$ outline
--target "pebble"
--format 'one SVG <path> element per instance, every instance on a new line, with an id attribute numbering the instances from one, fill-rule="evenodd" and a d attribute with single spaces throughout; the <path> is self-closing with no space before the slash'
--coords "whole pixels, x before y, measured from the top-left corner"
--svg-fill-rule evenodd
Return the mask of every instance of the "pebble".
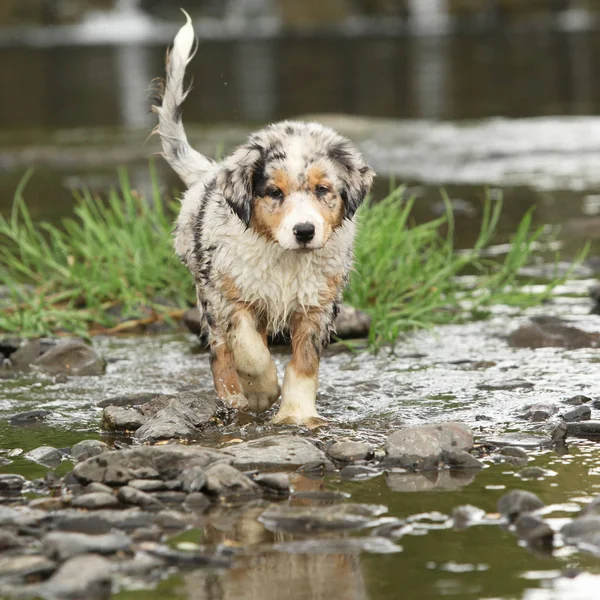
<path id="1" fill-rule="evenodd" d="M 126 504 L 130 504 L 138 506 L 147 510 L 159 510 L 164 508 L 164 504 L 157 498 L 145 492 L 130 486 L 124 486 L 119 489 L 117 496 L 120 501 Z"/>
<path id="2" fill-rule="evenodd" d="M 70 454 L 76 461 L 82 461 L 93 456 L 96 456 L 112 449 L 106 444 L 98 440 L 84 440 L 71 447 Z"/>
<path id="3" fill-rule="evenodd" d="M 219 496 L 235 496 L 239 497 L 258 496 L 262 495 L 260 487 L 232 466 L 222 463 L 218 463 L 206 469 L 206 481 L 205 488 L 207 493 Z"/>
<path id="4" fill-rule="evenodd" d="M 531 544 L 551 549 L 553 544 L 554 533 L 552 529 L 544 520 L 537 516 L 529 514 L 521 514 L 516 520 L 514 524 L 517 535 Z"/>
<path id="5" fill-rule="evenodd" d="M 527 467 L 521 470 L 516 474 L 522 479 L 539 479 L 543 478 L 548 475 L 548 471 L 542 468 L 533 466 L 534 467 Z"/>
<path id="6" fill-rule="evenodd" d="M 513 379 L 515 380 L 510 380 L 495 382 L 480 384 L 477 387 L 478 389 L 486 391 L 500 391 L 505 390 L 507 391 L 519 389 L 532 389 L 535 385 L 531 382 L 527 381 L 518 379 Z"/>
<path id="7" fill-rule="evenodd" d="M 0 495 L 11 494 L 19 494 L 27 481 L 23 476 L 15 474 L 0 474 Z"/>
<path id="8" fill-rule="evenodd" d="M 279 495 L 288 495 L 291 491 L 290 478 L 287 473 L 268 473 L 264 474 L 259 474 L 251 478 L 262 487 Z"/>
<path id="9" fill-rule="evenodd" d="M 576 395 L 566 400 L 565 403 L 574 406 L 579 406 L 585 403 L 592 402 L 592 398 L 588 397 L 584 395 Z"/>
<path id="10" fill-rule="evenodd" d="M 374 449 L 372 445 L 364 442 L 350 441 L 340 441 L 331 445 L 327 451 L 327 454 L 330 458 L 339 462 L 348 463 L 353 463 L 362 460 L 369 460 L 373 458 L 374 454 Z"/>
<path id="11" fill-rule="evenodd" d="M 111 493 L 101 492 L 94 492 L 90 493 L 86 493 L 73 499 L 72 504 L 73 508 L 82 508 L 90 510 L 112 508 L 117 508 L 119 505 L 119 501 L 115 495 Z"/>
<path id="12" fill-rule="evenodd" d="M 52 414 L 49 410 L 38 409 L 36 410 L 26 411 L 8 416 L 8 420 L 11 425 L 27 425 L 39 422 L 45 419 L 48 415 Z"/>
<path id="13" fill-rule="evenodd" d="M 513 490 L 502 496 L 498 501 L 497 508 L 499 513 L 509 518 L 512 522 L 521 514 L 536 511 L 545 505 L 538 496 L 530 492 L 523 490 Z"/>
<path id="14" fill-rule="evenodd" d="M 42 446 L 24 454 L 25 458 L 47 467 L 54 468 L 58 466 L 62 461 L 62 455 L 60 451 L 53 447 L 47 446 Z"/>
<path id="15" fill-rule="evenodd" d="M 453 509 L 452 514 L 453 526 L 458 529 L 464 529 L 482 520 L 485 516 L 486 512 L 477 507 L 470 505 L 463 505 Z"/>
<path id="16" fill-rule="evenodd" d="M 591 418 L 591 407 L 583 405 L 576 408 L 561 415 L 565 422 L 572 422 L 589 421 Z"/>
<path id="17" fill-rule="evenodd" d="M 198 466 L 185 469 L 180 473 L 180 478 L 183 489 L 188 493 L 197 492 L 202 490 L 206 483 L 206 476 L 203 468 Z"/>

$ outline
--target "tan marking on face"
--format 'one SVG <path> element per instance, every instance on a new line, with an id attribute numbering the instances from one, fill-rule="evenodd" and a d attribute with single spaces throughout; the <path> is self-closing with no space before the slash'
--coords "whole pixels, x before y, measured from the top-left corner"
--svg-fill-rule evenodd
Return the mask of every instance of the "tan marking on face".
<path id="1" fill-rule="evenodd" d="M 327 177 L 325 171 L 319 166 L 313 165 L 307 169 L 306 186 L 315 202 L 315 206 L 322 216 L 326 225 L 325 234 L 325 241 L 329 238 L 333 230 L 342 224 L 343 216 L 343 201 L 337 192 L 336 192 L 332 183 Z M 329 189 L 328 193 L 318 197 L 316 190 L 318 186 L 323 186 Z"/>
<path id="2" fill-rule="evenodd" d="M 320 309 L 309 309 L 307 313 L 301 312 L 295 312 L 290 321 L 292 336 L 292 349 L 293 355 L 289 366 L 299 375 L 310 377 L 318 377 L 319 362 L 321 350 L 320 327 L 320 321 L 322 317 L 322 313 Z"/>
<path id="3" fill-rule="evenodd" d="M 255 199 L 250 224 L 253 229 L 271 241 L 276 240 L 276 232 L 280 226 L 285 214 L 281 201 L 275 200 L 267 196 Z"/>
<path id="4" fill-rule="evenodd" d="M 211 347 L 211 367 L 216 393 L 219 398 L 226 400 L 232 396 L 243 394 L 242 388 L 235 365 L 234 356 L 228 344 L 220 344 Z"/>

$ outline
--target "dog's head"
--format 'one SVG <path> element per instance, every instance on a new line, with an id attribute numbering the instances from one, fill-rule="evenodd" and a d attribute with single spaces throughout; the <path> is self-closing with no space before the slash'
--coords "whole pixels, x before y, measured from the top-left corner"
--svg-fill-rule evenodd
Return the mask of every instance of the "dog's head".
<path id="1" fill-rule="evenodd" d="M 317 124 L 286 121 L 270 126 L 251 136 L 246 144 L 237 149 L 224 163 L 218 181 L 221 192 L 235 214 L 248 226 L 267 238 L 290 250 L 313 250 L 323 247 L 337 227 L 341 226 L 345 219 L 351 219 L 371 188 L 374 173 L 365 163 L 362 157 L 349 141 L 332 130 Z"/>

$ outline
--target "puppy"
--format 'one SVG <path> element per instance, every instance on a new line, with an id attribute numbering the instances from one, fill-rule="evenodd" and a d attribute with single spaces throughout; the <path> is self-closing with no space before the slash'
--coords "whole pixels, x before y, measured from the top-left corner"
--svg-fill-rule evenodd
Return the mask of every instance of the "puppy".
<path id="1" fill-rule="evenodd" d="M 189 91 L 184 88 L 184 72 L 195 51 L 195 36 L 190 17 L 185 13 L 187 21 L 177 34 L 166 62 L 166 80 L 160 84 L 158 105 L 152 107 L 160 120 L 155 132 L 160 135 L 164 157 L 187 185 L 174 235 L 176 252 L 194 277 L 199 307 L 208 333 L 212 372 L 217 395 L 231 406 L 242 410 L 267 411 L 283 395 L 274 423 L 316 426 L 322 422 L 316 410 L 319 361 L 322 348 L 328 341 L 352 264 L 355 229 L 354 215 L 371 188 L 374 173 L 349 141 L 329 128 L 313 123 L 286 121 L 273 124 L 251 135 L 247 141 L 222 162 L 215 162 L 194 150 L 189 144 L 182 123 L 182 104 Z M 281 392 L 276 370 L 267 345 L 267 335 L 284 331 L 291 335 L 292 358 L 286 370 Z"/>

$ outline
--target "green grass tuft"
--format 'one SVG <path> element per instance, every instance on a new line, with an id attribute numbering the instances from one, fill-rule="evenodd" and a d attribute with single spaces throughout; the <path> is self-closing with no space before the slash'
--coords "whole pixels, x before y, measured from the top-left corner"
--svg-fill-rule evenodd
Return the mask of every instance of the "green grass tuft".
<path id="1" fill-rule="evenodd" d="M 163 201 L 153 170 L 153 198 L 144 198 L 131 188 L 125 169 L 119 171 L 120 187 L 101 199 L 86 191 L 78 195 L 74 217 L 63 219 L 58 227 L 45 222 L 34 223 L 22 195 L 31 173 L 27 173 L 16 192 L 11 217 L 0 217 L 0 280 L 9 287 L 8 298 L 0 299 L 0 331 L 28 336 L 68 333 L 83 335 L 122 327 L 124 319 L 132 325 L 175 318 L 195 300 L 191 276 L 174 255 L 170 234 L 179 203 Z M 345 296 L 347 302 L 370 313 L 374 319 L 369 341 L 373 347 L 394 342 L 402 332 L 417 328 L 484 317 L 491 303 L 529 305 L 543 301 L 564 278 L 551 282 L 542 294 L 523 294 L 516 280 L 519 269 L 531 259 L 533 243 L 541 237 L 542 229 L 532 230 L 531 212 L 524 216 L 512 240 L 512 248 L 501 263 L 485 258 L 485 250 L 491 244 L 501 212 L 501 202 L 486 200 L 478 239 L 472 249 L 458 252 L 454 247 L 454 218 L 447 198 L 445 215 L 417 226 L 410 221 L 414 200 L 405 198 L 404 188 L 398 188 L 380 202 L 369 201 L 359 212 L 359 232 L 357 240 L 355 270 Z M 476 274 L 475 285 L 466 286 L 458 276 L 465 273 Z"/>

